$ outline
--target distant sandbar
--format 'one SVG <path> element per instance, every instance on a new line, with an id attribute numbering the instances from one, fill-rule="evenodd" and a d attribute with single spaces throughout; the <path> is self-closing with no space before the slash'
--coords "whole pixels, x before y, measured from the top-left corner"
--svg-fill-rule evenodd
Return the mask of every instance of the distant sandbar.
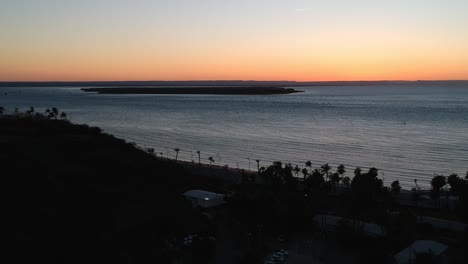
<path id="1" fill-rule="evenodd" d="M 83 88 L 82 90 L 86 92 L 95 92 L 99 94 L 194 94 L 217 95 L 263 95 L 290 94 L 304 92 L 292 88 L 272 87 L 111 87 L 109 88 Z"/>

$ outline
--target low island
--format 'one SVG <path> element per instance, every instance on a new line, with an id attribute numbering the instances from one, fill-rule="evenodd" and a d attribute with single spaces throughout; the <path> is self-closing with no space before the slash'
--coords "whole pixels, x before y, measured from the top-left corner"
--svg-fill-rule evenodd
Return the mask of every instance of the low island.
<path id="1" fill-rule="evenodd" d="M 99 94 L 194 94 L 217 95 L 263 95 L 290 94 L 304 92 L 292 88 L 272 87 L 111 87 L 107 88 L 83 88 L 82 90 L 86 92 L 95 92 Z"/>

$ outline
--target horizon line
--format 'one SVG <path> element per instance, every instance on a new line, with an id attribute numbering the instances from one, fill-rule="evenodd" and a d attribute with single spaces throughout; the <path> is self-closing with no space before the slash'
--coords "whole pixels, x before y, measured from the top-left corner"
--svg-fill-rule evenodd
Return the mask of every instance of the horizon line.
<path id="1" fill-rule="evenodd" d="M 0 81 L 0 83 L 87 83 L 110 82 L 282 82 L 305 83 L 320 83 L 343 82 L 463 82 L 468 81 L 468 79 L 444 79 L 432 80 L 428 79 L 410 80 L 391 80 L 387 79 L 377 80 L 331 80 L 309 81 L 285 80 L 260 80 L 226 79 L 205 79 L 201 80 L 79 80 L 75 80 L 71 81 L 67 80 L 36 81 L 17 81 L 19 80 L 11 81 Z"/>

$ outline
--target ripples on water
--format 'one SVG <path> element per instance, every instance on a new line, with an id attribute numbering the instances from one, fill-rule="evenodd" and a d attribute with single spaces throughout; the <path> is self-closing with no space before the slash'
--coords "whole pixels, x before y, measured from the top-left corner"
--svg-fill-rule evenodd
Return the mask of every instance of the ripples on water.
<path id="1" fill-rule="evenodd" d="M 199 150 L 205 163 L 209 156 L 232 167 L 248 168 L 250 159 L 252 169 L 256 168 L 256 159 L 261 160 L 261 165 L 266 166 L 276 160 L 301 165 L 310 159 L 315 167 L 327 162 L 336 167 L 340 163 L 347 165 L 349 176 L 357 165 L 366 168 L 375 166 L 383 172 L 387 183 L 397 178 L 406 187 L 412 187 L 415 177 L 424 185 L 428 185 L 434 173 L 449 174 L 454 172 L 464 175 L 468 169 L 468 87 L 457 87 L 404 85 L 394 86 L 381 86 L 351 87 L 317 87 L 301 88 L 305 93 L 289 95 L 256 96 L 180 95 L 100 95 L 81 92 L 78 88 L 0 88 L 0 104 L 11 111 L 15 106 L 24 109 L 34 105 L 39 111 L 49 107 L 56 106 L 70 114 L 73 122 L 99 126 L 108 132 L 147 147 L 152 147 L 170 157 L 174 157 L 174 148 L 181 148 L 180 158 L 186 160 L 199 160 L 195 152 Z"/>

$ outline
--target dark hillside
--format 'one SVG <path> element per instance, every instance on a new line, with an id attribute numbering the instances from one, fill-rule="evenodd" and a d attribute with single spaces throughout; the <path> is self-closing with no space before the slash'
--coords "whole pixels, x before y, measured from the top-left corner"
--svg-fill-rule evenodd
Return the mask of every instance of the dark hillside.
<path id="1" fill-rule="evenodd" d="M 139 263 L 154 260 L 160 263 L 165 261 L 170 254 L 166 245 L 166 240 L 183 232 L 191 212 L 190 207 L 182 198 L 181 193 L 190 187 L 186 183 L 186 172 L 174 163 L 161 161 L 124 141 L 103 133 L 97 128 L 71 124 L 66 121 L 56 120 L 0 119 L 0 159 L 1 173 L 6 195 L 8 229 L 13 231 L 14 237 L 12 242 L 13 254 L 18 262 L 28 261 L 54 263 Z"/>

